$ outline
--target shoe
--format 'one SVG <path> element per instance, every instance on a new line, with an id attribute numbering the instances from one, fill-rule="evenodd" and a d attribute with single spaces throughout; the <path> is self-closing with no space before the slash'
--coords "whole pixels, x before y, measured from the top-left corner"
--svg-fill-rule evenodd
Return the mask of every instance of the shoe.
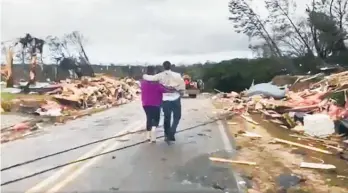
<path id="1" fill-rule="evenodd" d="M 146 140 L 149 141 L 151 140 L 151 131 L 146 131 Z"/>
<path id="2" fill-rule="evenodd" d="M 152 127 L 152 128 L 151 132 L 150 137 L 151 135 L 150 140 L 153 144 L 154 143 L 156 142 L 156 127 Z"/>
<path id="3" fill-rule="evenodd" d="M 166 135 L 164 141 L 169 145 L 171 145 L 175 143 L 175 138 L 168 138 Z"/>
<path id="4" fill-rule="evenodd" d="M 175 141 L 171 140 L 166 140 L 166 142 L 168 145 L 172 145 L 175 144 Z"/>

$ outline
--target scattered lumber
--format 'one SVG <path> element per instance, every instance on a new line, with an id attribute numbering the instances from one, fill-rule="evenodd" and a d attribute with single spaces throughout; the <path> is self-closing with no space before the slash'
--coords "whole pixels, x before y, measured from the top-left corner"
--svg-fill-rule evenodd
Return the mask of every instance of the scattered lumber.
<path id="1" fill-rule="evenodd" d="M 247 121 L 253 124 L 258 125 L 260 124 L 258 123 L 251 118 L 244 115 L 241 115 L 241 117 L 245 119 Z"/>
<path id="2" fill-rule="evenodd" d="M 212 161 L 226 163 L 242 164 L 247 165 L 257 165 L 256 162 L 242 161 L 233 160 L 220 158 L 212 157 L 210 157 L 208 158 Z"/>
<path id="3" fill-rule="evenodd" d="M 305 162 L 301 162 L 300 167 L 303 168 L 321 169 L 329 170 L 336 169 L 336 166 L 329 164 L 313 163 Z"/>
<path id="4" fill-rule="evenodd" d="M 274 142 L 284 143 L 290 145 L 297 146 L 295 147 L 300 147 L 311 150 L 327 154 L 332 154 L 332 152 L 318 148 L 309 146 L 308 145 L 304 145 L 299 143 L 289 141 L 277 138 L 273 139 L 276 141 Z"/>

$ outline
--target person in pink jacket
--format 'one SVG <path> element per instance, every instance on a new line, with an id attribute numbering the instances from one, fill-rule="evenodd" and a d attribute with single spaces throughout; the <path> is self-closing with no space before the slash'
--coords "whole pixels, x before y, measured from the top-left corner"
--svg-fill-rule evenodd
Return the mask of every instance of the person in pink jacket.
<path id="1" fill-rule="evenodd" d="M 147 139 L 151 142 L 155 142 L 156 140 L 156 130 L 159 125 L 160 117 L 160 111 L 163 97 L 163 93 L 168 92 L 170 92 L 170 89 L 168 89 L 157 81 L 151 81 L 141 80 L 140 83 L 141 93 L 141 97 L 143 108 L 145 112 L 147 121 L 146 122 L 146 130 Z M 147 72 L 146 74 L 150 75 L 154 75 L 155 73 L 155 69 L 152 65 L 147 67 Z"/>

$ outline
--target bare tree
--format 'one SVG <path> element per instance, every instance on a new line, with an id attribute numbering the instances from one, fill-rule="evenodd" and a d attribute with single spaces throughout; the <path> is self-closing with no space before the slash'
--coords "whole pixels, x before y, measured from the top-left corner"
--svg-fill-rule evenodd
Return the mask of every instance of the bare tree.
<path id="1" fill-rule="evenodd" d="M 249 45 L 249 49 L 251 49 L 251 50 L 256 57 L 261 58 L 270 58 L 274 56 L 273 50 L 271 46 L 270 48 L 270 45 L 265 42 L 263 42 L 253 45 Z"/>
<path id="2" fill-rule="evenodd" d="M 306 52 L 310 55 L 314 56 L 313 51 L 308 41 L 304 36 L 304 32 L 300 29 L 300 25 L 294 21 L 291 17 L 292 11 L 296 9 L 296 3 L 291 0 L 265 0 L 266 6 L 270 13 L 270 19 L 274 21 L 272 21 L 273 25 L 278 26 L 278 31 L 285 31 L 284 35 L 280 39 L 283 43 L 287 44 L 291 48 L 297 53 L 302 50 L 297 49 L 298 43 L 303 44 L 307 50 Z M 285 37 L 291 37 L 290 38 Z"/>
<path id="3" fill-rule="evenodd" d="M 297 32 L 288 24 L 280 23 L 282 24 L 277 25 L 277 23 L 273 26 L 272 27 L 274 33 L 275 39 L 274 37 L 275 40 L 279 45 L 282 49 L 284 55 L 290 57 L 303 57 L 309 54 L 307 45 L 308 46 L 310 47 L 310 50 L 315 50 L 311 34 L 311 30 L 308 24 L 308 23 L 307 19 L 301 19 L 296 22 L 296 26 L 300 29 L 301 29 L 301 34 L 302 38 L 299 37 Z M 303 43 L 305 40 L 306 44 Z"/>
<path id="4" fill-rule="evenodd" d="M 69 58 L 73 57 L 73 56 L 70 51 L 71 48 L 69 48 L 69 41 L 65 36 L 61 38 L 54 36 L 48 36 L 46 39 L 47 44 L 49 47 L 50 53 L 50 57 L 51 57 L 55 60 L 57 64 L 64 58 Z"/>
<path id="5" fill-rule="evenodd" d="M 59 66 L 62 69 L 70 71 L 74 71 L 79 79 L 84 75 L 90 76 L 94 76 L 94 72 L 90 64 L 90 62 L 85 50 L 84 47 L 86 40 L 82 34 L 78 31 L 74 31 L 74 32 L 67 34 L 60 38 L 52 36 L 49 36 L 46 38 L 48 43 L 52 58 L 54 58 L 56 62 Z M 74 54 L 75 51 L 79 55 Z"/>
<path id="6" fill-rule="evenodd" d="M 83 35 L 83 34 L 77 31 L 73 31 L 72 33 L 66 35 L 66 37 L 69 41 L 69 43 L 76 46 L 79 50 L 80 57 L 81 56 L 85 58 L 85 59 L 88 63 L 90 62 L 88 57 L 84 48 L 84 44 L 86 41 L 86 40 Z"/>
<path id="7" fill-rule="evenodd" d="M 321 6 L 322 9 L 326 7 L 326 11 L 328 7 L 329 16 L 335 18 L 335 19 L 339 28 L 339 29 L 343 29 L 346 27 L 348 27 L 348 0 L 321 0 L 323 1 L 318 1 Z"/>
<path id="8" fill-rule="evenodd" d="M 36 79 L 36 70 L 38 62 L 38 55 L 42 56 L 41 57 L 41 62 L 42 60 L 43 47 L 45 43 L 45 41 L 44 40 L 39 38 L 33 37 L 29 34 L 26 34 L 23 38 L 19 38 L 19 41 L 14 44 L 17 45 L 21 45 L 22 49 L 21 53 L 22 57 L 25 57 L 25 53 L 28 53 L 31 61 L 30 64 L 29 80 L 25 88 L 25 91 L 29 91 L 29 87 L 30 85 L 35 83 Z"/>
<path id="9" fill-rule="evenodd" d="M 15 86 L 14 85 L 13 68 L 13 52 L 12 50 L 13 46 L 10 46 L 6 47 L 3 43 L 2 46 L 1 51 L 4 56 L 5 54 L 6 60 L 6 65 L 4 66 L 2 66 L 1 73 L 1 75 L 5 77 L 6 81 L 6 86 L 7 88 Z"/>
<path id="10" fill-rule="evenodd" d="M 257 15 L 246 0 L 231 0 L 229 4 L 229 10 L 232 15 L 229 19 L 233 21 L 236 33 L 242 33 L 247 35 L 250 39 L 255 38 L 260 38 L 265 41 L 272 53 L 272 55 L 276 56 L 281 57 L 282 55 L 281 51 L 276 43 L 271 36 L 267 29 L 266 24 L 269 22 L 266 20 L 262 20 L 258 14 Z"/>
<path id="11" fill-rule="evenodd" d="M 2 56 L 6 55 L 6 47 L 4 42 L 1 42 L 1 55 L 4 55 Z"/>
<path id="12" fill-rule="evenodd" d="M 309 22 L 311 29 L 312 36 L 314 45 L 317 53 L 320 58 L 325 59 L 331 56 L 336 56 L 341 55 L 347 52 L 347 49 L 344 43 L 344 40 L 347 39 L 347 20 L 343 18 L 347 15 L 347 4 L 348 0 L 312 0 L 311 4 L 307 6 L 306 12 L 307 12 L 309 18 Z"/>
<path id="13" fill-rule="evenodd" d="M 344 40 L 348 39 L 348 32 L 347 34 L 348 26 L 348 0 L 331 0 L 330 7 L 330 16 L 335 18 L 336 22 L 340 32 L 340 38 L 336 44 L 335 48 L 341 51 L 347 51 L 347 47 L 345 45 Z"/>

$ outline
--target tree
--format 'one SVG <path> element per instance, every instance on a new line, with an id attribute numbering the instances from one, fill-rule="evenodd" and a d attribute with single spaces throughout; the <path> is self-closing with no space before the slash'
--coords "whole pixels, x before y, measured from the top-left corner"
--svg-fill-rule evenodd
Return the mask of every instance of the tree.
<path id="1" fill-rule="evenodd" d="M 46 39 L 47 44 L 49 47 L 50 52 L 50 56 L 55 60 L 57 64 L 64 58 L 68 58 L 72 57 L 72 55 L 69 49 L 68 41 L 66 37 L 58 38 L 60 37 L 52 36 L 48 36 Z"/>
<path id="2" fill-rule="evenodd" d="M 311 56 L 314 56 L 313 51 L 309 43 L 300 27 L 304 27 L 304 23 L 296 23 L 291 17 L 292 12 L 296 9 L 296 3 L 291 0 L 265 0 L 266 6 L 270 13 L 269 18 L 272 22 L 272 23 L 277 32 L 283 32 L 282 35 L 278 36 L 278 39 L 289 46 L 288 48 L 292 48 L 297 54 L 300 50 L 297 49 L 295 42 L 300 42 L 307 49 L 305 53 L 307 53 Z M 293 42 L 290 42 L 292 38 Z"/>
<path id="3" fill-rule="evenodd" d="M 6 47 L 4 42 L 1 42 L 1 55 L 4 55 L 2 56 L 6 55 L 6 51 L 7 53 L 6 48 Z"/>
<path id="4" fill-rule="evenodd" d="M 249 45 L 249 49 L 251 49 L 254 55 L 258 58 L 271 58 L 273 55 L 272 51 L 272 47 L 268 44 L 264 42 L 254 45 Z"/>
<path id="5" fill-rule="evenodd" d="M 250 6 L 246 0 L 231 0 L 229 4 L 229 10 L 232 15 L 229 19 L 234 23 L 235 31 L 238 33 L 242 33 L 246 35 L 251 39 L 253 38 L 260 39 L 266 42 L 266 43 L 271 50 L 272 51 L 272 55 L 276 56 L 281 57 L 282 55 L 281 51 L 276 43 L 271 36 L 267 29 L 266 25 L 268 22 L 267 20 L 263 21 L 255 12 Z"/>
<path id="6" fill-rule="evenodd" d="M 348 27 L 348 0 L 322 0 L 321 3 L 324 6 L 329 3 L 331 5 L 327 6 L 329 7 L 329 13 L 330 17 L 334 18 L 335 21 L 336 19 L 336 23 L 340 30 L 344 30 L 343 29 Z"/>
<path id="7" fill-rule="evenodd" d="M 80 56 L 84 57 L 88 63 L 90 63 L 89 59 L 86 53 L 84 48 L 84 44 L 86 41 L 86 40 L 83 35 L 80 32 L 76 31 L 71 32 L 73 33 L 68 34 L 65 36 L 69 41 L 69 43 L 75 46 L 79 49 L 79 52 Z"/>
<path id="8" fill-rule="evenodd" d="M 30 62 L 29 80 L 25 88 L 25 91 L 29 92 L 29 87 L 30 85 L 35 83 L 36 79 L 36 70 L 38 62 L 38 54 L 40 57 L 42 62 L 43 45 L 44 47 L 45 41 L 42 39 L 38 39 L 40 38 L 33 37 L 29 34 L 26 34 L 25 37 L 18 39 L 20 40 L 16 43 L 22 45 L 22 49 L 27 51 L 27 52 L 30 56 L 31 64 Z"/>
<path id="9" fill-rule="evenodd" d="M 7 77 L 6 76 L 7 87 L 13 87 L 13 74 L 12 76 L 13 61 L 15 57 L 20 58 L 24 64 L 26 60 L 28 56 L 30 61 L 31 61 L 30 65 L 29 80 L 25 88 L 26 91 L 28 91 L 31 84 L 35 83 L 36 79 L 36 69 L 38 62 L 38 58 L 41 58 L 41 62 L 42 60 L 43 47 L 45 43 L 46 42 L 42 39 L 34 37 L 29 34 L 27 34 L 23 37 L 18 39 L 6 48 L 7 47 L 3 44 L 2 44 L 5 48 L 3 49 L 2 47 L 2 51 L 5 51 L 7 59 L 7 67 L 6 71 Z M 15 50 L 19 45 L 21 47 L 19 51 Z"/>
<path id="10" fill-rule="evenodd" d="M 2 54 L 3 52 L 6 57 L 6 64 L 5 71 L 2 71 L 2 76 L 3 74 L 6 78 L 6 86 L 7 88 L 15 86 L 14 85 L 13 68 L 13 51 L 11 46 L 7 48 L 4 46 L 2 49 Z"/>
<path id="11" fill-rule="evenodd" d="M 53 36 L 49 36 L 46 38 L 51 52 L 51 56 L 62 69 L 75 72 L 78 78 L 80 78 L 83 76 L 94 76 L 94 72 L 91 66 L 83 45 L 85 41 L 84 36 L 80 32 L 74 31 L 74 32 L 67 34 L 60 38 Z M 78 53 L 78 55 L 73 55 L 74 51 Z"/>
<path id="12" fill-rule="evenodd" d="M 307 12 L 313 40 L 316 51 L 319 57 L 323 59 L 327 59 L 329 57 L 336 57 L 341 55 L 345 55 L 347 49 L 344 43 L 344 40 L 347 39 L 347 18 L 348 0 L 312 0 L 311 4 L 307 6 L 306 12 Z"/>
<path id="13" fill-rule="evenodd" d="M 252 40 L 259 40 L 257 44 L 250 45 L 249 47 L 258 58 L 278 58 L 281 64 L 288 68 L 297 69 L 291 64 L 289 59 L 294 57 L 307 58 L 302 70 L 317 71 L 316 67 L 327 62 L 335 62 L 341 63 L 348 60 L 348 49 L 344 42 L 348 39 L 347 34 L 348 22 L 348 0 L 313 0 L 306 10 L 307 18 L 302 18 L 298 19 L 294 17 L 297 6 L 293 0 L 265 0 L 265 4 L 269 14 L 267 18 L 262 20 L 249 5 L 252 0 L 230 0 L 229 9 L 232 15 L 231 19 L 234 24 L 235 31 L 246 35 Z"/>

